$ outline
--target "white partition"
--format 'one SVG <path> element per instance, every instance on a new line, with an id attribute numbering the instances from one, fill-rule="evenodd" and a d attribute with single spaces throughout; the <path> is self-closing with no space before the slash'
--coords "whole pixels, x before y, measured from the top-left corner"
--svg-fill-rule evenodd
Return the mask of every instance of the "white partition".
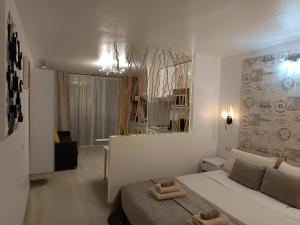
<path id="1" fill-rule="evenodd" d="M 42 70 L 36 69 L 32 71 L 31 78 L 30 103 L 30 174 L 54 172 L 54 141 L 53 137 L 55 122 L 54 109 L 55 111 L 55 97 L 54 93 L 55 87 L 55 72 L 50 70 Z"/>
<path id="2" fill-rule="evenodd" d="M 203 157 L 213 153 L 210 148 L 201 149 L 200 145 L 194 144 L 196 137 L 192 134 L 179 134 L 141 135 L 133 136 L 111 137 L 110 140 L 109 169 L 108 178 L 108 202 L 112 202 L 122 186 L 134 182 L 142 181 L 155 178 L 180 176 L 181 175 L 199 172 L 199 168 L 200 162 Z"/>

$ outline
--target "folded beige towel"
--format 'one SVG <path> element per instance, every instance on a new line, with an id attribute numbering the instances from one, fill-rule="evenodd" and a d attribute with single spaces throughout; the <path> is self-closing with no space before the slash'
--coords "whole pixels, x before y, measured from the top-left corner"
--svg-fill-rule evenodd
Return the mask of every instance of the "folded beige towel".
<path id="1" fill-rule="evenodd" d="M 212 209 L 204 213 L 201 213 L 200 215 L 201 219 L 206 220 L 212 219 L 217 217 L 221 214 L 217 211 L 219 210 L 213 209 Z"/>
<path id="2" fill-rule="evenodd" d="M 200 214 L 199 214 L 192 216 L 192 220 L 195 225 L 227 225 L 230 220 L 224 215 L 220 215 L 220 216 L 213 219 L 207 220 L 203 220 L 200 216 Z"/>
<path id="3" fill-rule="evenodd" d="M 156 191 L 160 193 L 160 194 L 164 194 L 174 192 L 179 191 L 181 187 L 179 184 L 177 184 L 167 187 L 162 187 L 161 184 L 157 184 L 155 187 Z"/>
<path id="4" fill-rule="evenodd" d="M 153 188 L 149 188 L 151 189 L 149 190 L 152 195 L 158 200 L 164 200 L 171 199 L 175 198 L 182 197 L 185 195 L 185 191 L 184 190 L 180 188 L 180 190 L 178 191 L 164 194 L 160 194 L 155 188 L 156 187 L 151 187 Z"/>
<path id="5" fill-rule="evenodd" d="M 186 225 L 196 225 L 198 224 L 194 223 L 192 219 L 190 219 L 186 221 Z M 224 223 L 226 225 L 237 225 L 235 224 L 228 219 L 229 220 Z"/>
<path id="6" fill-rule="evenodd" d="M 190 219 L 186 221 L 186 225 L 197 225 L 192 221 L 194 220 Z"/>
<path id="7" fill-rule="evenodd" d="M 169 187 L 175 185 L 175 181 L 174 180 L 171 180 L 167 181 L 161 182 L 161 186 L 164 187 Z"/>

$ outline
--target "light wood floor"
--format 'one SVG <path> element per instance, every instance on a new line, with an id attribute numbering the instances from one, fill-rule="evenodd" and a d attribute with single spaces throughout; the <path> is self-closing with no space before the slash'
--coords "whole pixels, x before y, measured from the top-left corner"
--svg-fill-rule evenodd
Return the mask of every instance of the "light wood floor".
<path id="1" fill-rule="evenodd" d="M 94 148 L 92 149 L 79 149 L 79 165 L 77 170 L 73 170 L 53 173 L 44 175 L 35 176 L 33 179 L 45 178 L 47 181 L 38 181 L 33 182 L 30 192 L 28 206 L 24 225 L 107 225 L 106 221 L 111 207 L 106 203 L 107 185 L 103 178 L 104 164 L 104 152 L 100 149 Z"/>

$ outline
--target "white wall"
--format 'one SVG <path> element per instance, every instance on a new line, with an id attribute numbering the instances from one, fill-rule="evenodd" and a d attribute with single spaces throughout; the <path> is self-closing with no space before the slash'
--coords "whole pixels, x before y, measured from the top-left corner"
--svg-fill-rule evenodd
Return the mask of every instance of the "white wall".
<path id="1" fill-rule="evenodd" d="M 226 157 L 228 151 L 224 149 L 227 147 L 234 147 L 238 146 L 239 124 L 240 97 L 241 81 L 241 69 L 242 61 L 245 59 L 257 56 L 260 56 L 268 54 L 275 53 L 287 50 L 300 49 L 300 40 L 291 42 L 265 49 L 245 54 L 224 58 L 222 59 L 221 68 L 221 74 L 220 97 L 220 110 L 225 109 L 231 104 L 233 107 L 235 113 L 235 117 L 234 121 L 232 125 L 228 126 L 228 132 L 225 131 L 224 124 L 221 118 L 219 118 L 218 135 L 218 154 L 222 156 Z"/>
<path id="2" fill-rule="evenodd" d="M 211 57 L 199 55 L 196 55 L 193 60 L 194 67 L 193 74 L 193 105 L 192 132 L 197 138 L 196 144 L 202 148 L 207 148 L 211 151 L 215 151 L 217 147 L 218 131 L 217 131 L 219 112 L 219 99 L 220 77 L 220 72 L 221 60 L 218 58 Z"/>
<path id="3" fill-rule="evenodd" d="M 31 79 L 30 102 L 30 174 L 47 173 L 54 171 L 54 144 L 53 137 L 55 122 L 55 111 L 54 113 L 55 105 L 55 96 L 54 92 L 55 84 L 55 72 L 51 70 L 47 70 L 33 69 L 31 75 Z"/>
<path id="4" fill-rule="evenodd" d="M 108 201 L 112 202 L 117 193 L 122 186 L 132 182 L 150 179 L 160 177 L 169 177 L 182 175 L 190 173 L 195 173 L 199 171 L 199 164 L 202 158 L 216 154 L 217 146 L 217 120 L 219 113 L 219 96 L 220 74 L 220 59 L 198 55 L 197 54 L 194 58 L 193 109 L 192 133 L 170 134 L 146 135 L 142 135 L 122 137 L 110 137 L 110 144 L 111 150 L 109 160 L 108 197 Z"/>
<path id="5" fill-rule="evenodd" d="M 22 107 L 24 118 L 24 122 L 20 124 L 19 128 L 10 136 L 4 140 L 0 140 L 0 225 L 22 225 L 25 212 L 29 187 L 29 111 L 28 104 L 29 95 L 28 90 L 24 90 L 21 96 L 22 100 Z M 0 85 L 5 85 L 5 75 L 6 68 L 4 65 L 5 61 L 5 51 L 6 47 L 4 43 L 4 38 L 6 41 L 6 21 L 9 9 L 15 21 L 23 48 L 23 52 L 27 54 L 32 61 L 28 46 L 22 26 L 15 4 L 13 0 L 0 0 L 0 62 L 0 78 Z M 5 107 L 3 103 L 2 94 L 0 94 L 1 99 L 0 106 L 1 113 L 0 120 L 5 116 Z M 6 123 L 4 124 L 0 122 L 0 126 L 6 126 Z"/>

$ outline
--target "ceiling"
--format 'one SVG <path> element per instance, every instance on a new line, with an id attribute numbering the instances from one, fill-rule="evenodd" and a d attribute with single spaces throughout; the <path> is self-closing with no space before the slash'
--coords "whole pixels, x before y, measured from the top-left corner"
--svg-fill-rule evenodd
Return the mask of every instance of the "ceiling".
<path id="1" fill-rule="evenodd" d="M 80 72 L 94 72 L 98 70 L 97 62 L 105 52 L 111 52 L 115 42 L 124 47 L 126 42 L 142 48 L 146 46 L 153 48 L 159 47 L 180 49 L 188 53 L 198 53 L 222 57 L 251 51 L 294 40 L 300 39 L 300 0 L 294 0 L 25 0 L 16 0 L 17 5 L 27 36 L 36 65 L 39 65 L 39 58 L 45 58 L 49 68 Z"/>

